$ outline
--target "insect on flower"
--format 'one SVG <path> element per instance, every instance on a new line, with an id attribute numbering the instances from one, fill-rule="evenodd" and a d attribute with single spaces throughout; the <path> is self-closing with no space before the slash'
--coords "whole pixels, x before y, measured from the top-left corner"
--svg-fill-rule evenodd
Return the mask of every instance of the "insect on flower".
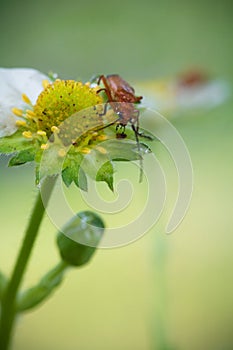
<path id="1" fill-rule="evenodd" d="M 136 103 L 140 103 L 142 96 L 136 96 L 134 88 L 122 78 L 116 74 L 111 75 L 106 75 L 108 76 L 100 75 L 97 82 L 98 86 L 102 80 L 104 87 L 97 91 L 99 92 L 104 91 L 107 97 L 107 101 L 110 105 L 118 117 L 111 125 L 116 124 L 116 130 L 122 129 L 122 132 L 116 134 L 117 138 L 124 138 L 128 135 L 125 134 L 125 128 L 129 123 L 134 133 L 140 158 L 140 163 L 141 167 L 140 176 L 140 183 L 142 180 L 142 161 L 140 148 L 139 137 L 144 137 L 150 140 L 153 140 L 150 136 L 142 134 L 139 130 L 139 110 L 135 106 Z M 106 103 L 106 107 L 104 113 L 106 113 L 107 105 Z"/>

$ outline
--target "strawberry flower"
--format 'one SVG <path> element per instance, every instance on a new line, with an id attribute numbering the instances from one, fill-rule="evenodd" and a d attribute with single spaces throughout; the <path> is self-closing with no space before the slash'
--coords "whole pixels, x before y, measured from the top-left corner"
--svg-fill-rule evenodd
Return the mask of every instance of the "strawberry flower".
<path id="1" fill-rule="evenodd" d="M 99 86 L 72 80 L 53 79 L 34 69 L 1 69 L 0 70 L 0 153 L 13 154 L 8 166 L 16 166 L 35 161 L 36 165 L 36 183 L 40 182 L 44 176 L 57 174 L 61 172 L 64 183 L 68 186 L 73 182 L 83 190 L 87 190 L 87 175 L 97 181 L 105 181 L 113 191 L 114 160 L 139 160 L 144 153 L 148 153 L 148 147 L 142 144 L 140 153 L 135 145 L 135 138 L 133 133 L 128 129 L 127 140 L 116 139 L 114 120 L 116 120 L 113 109 L 106 110 L 103 99 L 99 93 Z M 43 158 L 43 166 L 40 165 Z M 127 155 L 122 158 L 122 154 Z"/>

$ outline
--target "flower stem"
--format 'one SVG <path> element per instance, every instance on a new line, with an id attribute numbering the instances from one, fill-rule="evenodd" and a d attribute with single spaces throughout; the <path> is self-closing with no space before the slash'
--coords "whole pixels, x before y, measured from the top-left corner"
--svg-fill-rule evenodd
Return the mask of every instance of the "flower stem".
<path id="1" fill-rule="evenodd" d="M 41 197 L 41 193 L 38 194 L 27 229 L 25 235 L 21 248 L 19 252 L 13 272 L 5 291 L 3 296 L 2 303 L 1 311 L 0 328 L 0 350 L 6 350 L 9 348 L 12 331 L 16 314 L 16 295 L 22 281 L 24 273 L 32 251 L 33 246 L 37 236 L 42 219 L 56 180 L 56 177 L 47 177 L 42 184 L 43 190 L 43 202 Z M 46 192 L 46 196 L 44 195 Z"/>

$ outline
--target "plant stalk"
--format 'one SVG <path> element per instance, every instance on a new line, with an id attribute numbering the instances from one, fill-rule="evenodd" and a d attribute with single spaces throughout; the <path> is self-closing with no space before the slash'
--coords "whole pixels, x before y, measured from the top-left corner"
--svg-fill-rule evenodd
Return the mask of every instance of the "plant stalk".
<path id="1" fill-rule="evenodd" d="M 14 323 L 16 316 L 16 298 L 18 290 L 22 281 L 36 238 L 38 234 L 39 230 L 45 211 L 47 205 L 54 186 L 55 185 L 56 177 L 48 177 L 43 181 L 41 190 L 43 190 L 43 202 L 41 197 L 41 193 L 39 192 L 34 206 L 28 226 L 26 230 L 23 242 L 16 261 L 15 266 L 13 270 L 11 278 L 10 278 L 3 296 L 1 308 L 0 323 L 0 349 L 5 350 L 9 349 Z"/>

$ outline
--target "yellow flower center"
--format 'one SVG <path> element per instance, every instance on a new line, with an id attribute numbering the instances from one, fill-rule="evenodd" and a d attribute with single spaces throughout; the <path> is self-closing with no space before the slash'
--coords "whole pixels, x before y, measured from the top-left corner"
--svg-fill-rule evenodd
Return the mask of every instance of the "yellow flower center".
<path id="1" fill-rule="evenodd" d="M 39 96 L 33 109 L 35 116 L 34 120 L 36 121 L 38 129 L 46 132 L 48 136 L 52 133 L 50 129 L 54 126 L 58 127 L 61 123 L 75 113 L 92 106 L 102 103 L 102 97 L 96 93 L 96 89 L 90 87 L 79 82 L 71 80 L 57 80 L 53 83 L 48 85 Z"/>
<path id="2" fill-rule="evenodd" d="M 101 114 L 98 109 L 102 110 L 102 105 L 103 101 L 101 97 L 97 92 L 99 88 L 92 88 L 89 83 L 84 84 L 73 80 L 57 80 L 51 84 L 47 83 L 43 83 L 44 89 L 39 96 L 34 106 L 25 94 L 22 95 L 23 101 L 27 103 L 30 107 L 25 112 L 16 108 L 12 109 L 13 113 L 25 119 L 16 121 L 17 126 L 21 128 L 23 136 L 28 139 L 35 139 L 39 141 L 42 149 L 49 138 L 53 133 L 59 134 L 65 144 L 70 142 L 71 139 L 75 143 L 75 136 L 87 134 L 91 129 L 91 132 L 88 138 L 92 138 L 94 134 L 92 130 L 97 123 L 101 126 L 102 120 Z M 81 110 L 86 110 L 84 113 L 86 115 L 82 115 L 69 124 L 68 118 Z M 67 122 L 60 132 L 59 126 L 67 119 Z M 99 108 L 90 108 L 99 104 Z M 83 136 L 80 139 L 80 143 L 82 143 Z M 90 112 L 86 112 L 88 107 Z M 74 140 L 71 138 L 74 134 Z"/>

